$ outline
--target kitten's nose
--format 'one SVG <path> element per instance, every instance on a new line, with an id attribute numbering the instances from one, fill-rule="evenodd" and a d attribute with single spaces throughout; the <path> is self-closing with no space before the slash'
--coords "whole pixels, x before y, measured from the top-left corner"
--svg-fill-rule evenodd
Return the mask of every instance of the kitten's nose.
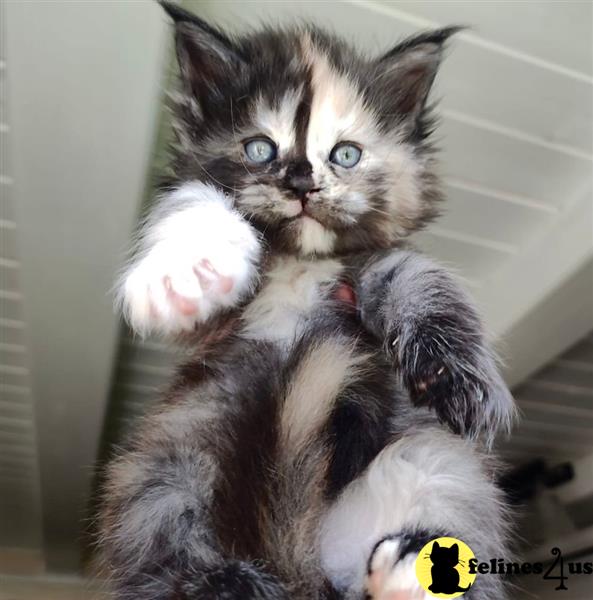
<path id="1" fill-rule="evenodd" d="M 316 188 L 312 176 L 312 165 L 307 161 L 301 161 L 303 162 L 294 163 L 288 167 L 285 178 L 285 184 L 287 188 L 297 195 L 304 204 L 308 199 L 307 195 Z"/>

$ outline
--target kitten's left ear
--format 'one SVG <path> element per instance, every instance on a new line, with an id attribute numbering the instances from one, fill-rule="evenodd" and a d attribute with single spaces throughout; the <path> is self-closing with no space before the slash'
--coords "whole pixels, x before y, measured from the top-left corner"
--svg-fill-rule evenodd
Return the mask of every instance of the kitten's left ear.
<path id="1" fill-rule="evenodd" d="M 382 92 L 390 95 L 393 107 L 401 117 L 415 119 L 420 115 L 425 105 L 436 74 L 441 61 L 446 41 L 454 34 L 465 28 L 453 26 L 420 34 L 407 39 L 402 42 L 376 61 L 376 66 L 381 72 L 380 78 L 386 87 Z"/>
<path id="2" fill-rule="evenodd" d="M 225 34 L 193 14 L 170 2 L 161 0 L 160 4 L 173 20 L 175 25 L 177 56 L 183 83 L 202 105 L 203 109 L 209 102 L 217 101 L 225 82 L 237 75 L 244 64 L 244 60 L 239 51 Z"/>

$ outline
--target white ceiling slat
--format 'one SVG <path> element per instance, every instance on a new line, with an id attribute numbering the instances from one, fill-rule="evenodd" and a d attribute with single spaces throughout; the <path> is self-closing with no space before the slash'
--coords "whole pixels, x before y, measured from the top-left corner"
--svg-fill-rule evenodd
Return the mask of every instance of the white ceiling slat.
<path id="1" fill-rule="evenodd" d="M 564 411 L 558 409 L 563 407 L 561 403 L 550 404 L 528 401 L 516 400 L 522 416 L 521 423 L 543 423 L 553 427 L 561 428 L 566 427 L 573 428 L 577 431 L 585 432 L 593 445 L 593 404 L 589 409 L 585 408 L 577 409 L 566 406 Z"/>
<path id="2" fill-rule="evenodd" d="M 566 453 L 568 456 L 584 456 L 590 452 L 590 444 L 585 440 L 575 440 L 564 435 L 554 438 L 547 433 L 543 436 L 541 431 L 518 427 L 514 432 L 508 444 L 512 446 L 532 449 L 539 447 L 540 457 L 547 457 L 550 449 L 554 448 Z"/>
<path id="3" fill-rule="evenodd" d="M 123 370 L 130 370 L 142 375 L 142 374 L 157 375 L 163 377 L 170 377 L 171 373 L 171 368 L 163 366 L 157 366 L 149 364 L 137 363 L 129 362 L 131 363 L 124 362 L 120 362 L 120 368 Z"/>
<path id="4" fill-rule="evenodd" d="M 4 384 L 20 386 L 28 384 L 29 379 L 29 375 L 23 375 L 18 373 L 12 372 L 7 369 L 12 369 L 12 366 L 0 365 L 0 379 Z M 1 408 L 2 401 L 0 397 L 0 406 Z"/>
<path id="5" fill-rule="evenodd" d="M 9 444 L 14 445 L 15 448 L 21 448 L 25 447 L 34 446 L 35 441 L 33 431 L 15 433 L 14 431 L 5 431 L 0 428 L 0 444 Z"/>
<path id="6" fill-rule="evenodd" d="M 479 281 L 484 278 L 484 274 L 499 267 L 502 256 L 507 257 L 506 253 L 502 254 L 498 251 L 484 246 L 478 246 L 471 242 L 431 235 L 430 230 L 413 235 L 411 239 L 417 244 L 422 251 L 458 273 L 463 278 Z"/>
<path id="7" fill-rule="evenodd" d="M 581 362 L 593 365 L 593 342 L 588 338 L 586 338 L 563 355 L 564 359 L 571 361 Z"/>
<path id="8" fill-rule="evenodd" d="M 10 220 L 14 219 L 14 209 L 11 198 L 11 195 L 9 191 L 8 186 L 4 185 L 0 182 L 0 218 Z"/>
<path id="9" fill-rule="evenodd" d="M 26 468 L 36 468 L 36 459 L 34 456 L 26 457 L 28 456 L 14 457 L 9 457 L 2 455 L 4 456 L 0 456 L 0 465 L 5 466 L 16 465 L 20 465 Z"/>
<path id="10" fill-rule="evenodd" d="M 566 188 L 566 182 L 570 181 L 574 187 L 580 182 L 589 182 L 593 163 L 588 161 L 516 140 L 492 131 L 477 131 L 473 125 L 443 119 L 439 132 L 441 140 L 443 171 L 446 176 L 463 179 L 470 172 L 472 181 L 484 186 L 532 198 L 560 209 L 574 198 L 575 190 Z"/>
<path id="11" fill-rule="evenodd" d="M 526 208 L 550 214 L 558 214 L 558 209 L 540 201 L 527 197 L 487 187 L 472 181 L 451 177 L 444 177 L 443 181 L 446 186 L 457 193 L 458 191 L 474 194 L 495 200 L 515 206 Z"/>
<path id="12" fill-rule="evenodd" d="M 581 386 L 577 384 L 567 383 L 562 383 L 546 379 L 538 375 L 530 380 L 530 385 L 540 390 L 545 390 L 566 395 L 586 397 L 590 399 L 593 394 L 593 388 Z"/>
<path id="13" fill-rule="evenodd" d="M 159 390 L 163 383 L 168 381 L 172 372 L 168 370 L 169 376 L 161 373 L 150 372 L 146 370 L 140 371 L 140 370 L 120 368 L 118 373 L 117 380 L 119 385 L 130 390 L 140 390 L 144 389 L 148 391 L 154 392 Z"/>
<path id="14" fill-rule="evenodd" d="M 8 298 L 0 296 L 0 318 L 18 321 L 22 320 L 22 305 L 21 301 L 13 298 Z"/>
<path id="15" fill-rule="evenodd" d="M 529 400 L 515 396 L 518 405 L 521 411 L 526 414 L 536 413 L 549 416 L 555 418 L 565 416 L 584 419 L 584 423 L 588 423 L 593 427 L 593 403 L 589 406 L 585 408 L 575 408 L 562 403 L 560 396 L 557 403 L 547 403 Z"/>
<path id="16" fill-rule="evenodd" d="M 591 435 L 591 430 L 584 427 L 577 427 L 562 423 L 547 423 L 539 421 L 534 421 L 524 418 L 521 422 L 515 434 L 517 437 L 521 437 L 524 432 L 542 433 L 552 441 L 557 440 L 564 444 L 568 444 L 580 447 L 589 448 L 593 447 L 593 439 Z"/>
<path id="17" fill-rule="evenodd" d="M 472 232 L 457 231 L 458 228 L 451 230 L 439 225 L 434 225 L 429 228 L 429 233 L 433 236 L 459 242 L 463 244 L 467 244 L 484 248 L 503 254 L 510 255 L 515 255 L 518 251 L 518 247 L 512 244 L 479 236 Z"/>
<path id="18" fill-rule="evenodd" d="M 24 336 L 24 331 L 25 330 L 11 327 L 5 327 L 0 324 L 0 339 L 6 343 L 19 345 L 25 343 Z"/>
<path id="19" fill-rule="evenodd" d="M 585 372 L 589 373 L 593 373 L 593 363 L 588 363 L 583 361 L 560 359 L 554 363 L 568 370 Z"/>
<path id="20" fill-rule="evenodd" d="M 131 393 L 143 395 L 153 397 L 159 392 L 159 388 L 156 386 L 151 386 L 137 383 L 121 382 L 118 381 L 116 388 L 125 391 L 126 393 L 130 392 Z"/>
<path id="21" fill-rule="evenodd" d="M 444 108 L 441 113 L 445 118 L 454 122 L 458 122 L 472 126 L 479 130 L 485 130 L 511 138 L 534 146 L 538 146 L 551 151 L 568 155 L 573 157 L 591 162 L 593 159 L 589 146 L 586 151 L 563 144 L 557 142 L 549 141 L 543 138 L 539 138 L 523 131 L 504 126 L 497 123 L 485 120 L 456 110 Z M 587 138 L 586 143 L 590 142 Z"/>
<path id="22" fill-rule="evenodd" d="M 568 393 L 565 388 L 555 389 L 551 389 L 537 385 L 531 378 L 526 383 L 522 384 L 517 391 L 517 395 L 520 400 L 529 400 L 539 404 L 549 404 L 553 405 L 560 404 L 568 408 L 573 408 L 579 410 L 587 410 L 591 408 L 591 397 L 588 393 L 580 394 L 576 394 Z"/>
<path id="23" fill-rule="evenodd" d="M 17 260 L 17 244 L 16 240 L 17 236 L 16 232 L 16 228 L 10 229 L 5 228 L 0 230 L 0 254 L 3 258 L 8 259 Z"/>
<path id="24" fill-rule="evenodd" d="M 583 340 L 575 344 L 560 357 L 531 377 L 515 393 L 522 416 L 515 438 L 521 440 L 525 448 L 537 445 L 541 442 L 537 440 L 529 441 L 538 435 L 546 438 L 546 443 L 569 448 L 561 459 L 574 458 L 586 455 L 593 455 L 593 371 L 589 368 L 593 357 L 589 354 L 590 336 L 585 336 Z M 578 357 L 576 368 L 570 357 Z M 550 458 L 542 453 L 541 458 Z"/>
<path id="25" fill-rule="evenodd" d="M 18 404 L 5 402 L 0 398 L 0 420 L 4 418 L 29 418 L 32 422 L 33 416 L 33 408 L 32 403 L 22 404 L 24 403 Z"/>
<path id="26" fill-rule="evenodd" d="M 12 292 L 17 292 L 20 287 L 20 285 L 18 269 L 11 265 L 2 264 L 2 262 L 0 259 L 0 288 L 7 291 Z"/>
<path id="27" fill-rule="evenodd" d="M 553 217 L 549 213 L 523 206 L 502 201 L 480 193 L 475 190 L 470 191 L 445 185 L 446 202 L 442 206 L 443 213 L 436 223 L 437 227 L 443 227 L 452 231 L 469 232 L 473 235 L 485 239 L 492 239 L 515 248 L 521 247 L 547 222 Z"/>
<path id="28" fill-rule="evenodd" d="M 532 380 L 540 383 L 544 381 L 571 386 L 588 390 L 593 401 L 593 370 L 579 368 L 575 369 L 570 367 L 570 362 L 567 367 L 559 361 L 555 361 L 550 365 L 539 372 Z"/>

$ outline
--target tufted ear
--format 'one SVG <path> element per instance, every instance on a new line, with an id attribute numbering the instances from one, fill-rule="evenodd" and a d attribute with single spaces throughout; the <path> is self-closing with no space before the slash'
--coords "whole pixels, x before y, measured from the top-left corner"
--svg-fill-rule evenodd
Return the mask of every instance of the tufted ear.
<path id="1" fill-rule="evenodd" d="M 217 29 L 191 13 L 170 2 L 160 1 L 161 5 L 175 23 L 176 50 L 182 81 L 188 92 L 192 93 L 202 105 L 209 101 L 214 101 L 222 95 L 222 89 L 226 81 L 233 77 L 244 64 L 244 60 L 229 38 Z"/>
<path id="2" fill-rule="evenodd" d="M 449 37 L 463 29 L 463 27 L 449 27 L 423 33 L 406 39 L 376 61 L 383 84 L 387 86 L 387 92 L 393 100 L 392 106 L 403 118 L 416 119 L 421 113 L 426 104 L 428 96 L 441 61 L 445 44 Z"/>

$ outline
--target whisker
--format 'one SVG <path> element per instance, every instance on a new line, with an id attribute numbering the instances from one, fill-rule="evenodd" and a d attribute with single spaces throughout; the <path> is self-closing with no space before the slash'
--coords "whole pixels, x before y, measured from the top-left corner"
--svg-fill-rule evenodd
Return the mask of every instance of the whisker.
<path id="1" fill-rule="evenodd" d="M 370 210 L 387 217 L 392 217 L 392 215 L 391 214 L 387 212 L 372 206 L 368 206 L 369 210 Z"/>
<path id="2" fill-rule="evenodd" d="M 232 187 L 225 184 L 221 182 L 217 179 L 204 167 L 200 161 L 196 159 L 196 161 L 198 165 L 210 179 L 216 183 L 223 188 L 230 190 L 235 193 L 240 193 L 241 190 Z"/>
<path id="3" fill-rule="evenodd" d="M 230 101 L 230 106 L 231 124 L 232 128 L 233 136 L 237 145 L 239 144 L 236 134 L 234 119 L 233 104 L 233 99 L 231 96 Z M 242 155 L 240 155 L 240 160 L 246 172 L 253 178 L 253 173 L 250 172 L 245 163 L 243 159 Z"/>

